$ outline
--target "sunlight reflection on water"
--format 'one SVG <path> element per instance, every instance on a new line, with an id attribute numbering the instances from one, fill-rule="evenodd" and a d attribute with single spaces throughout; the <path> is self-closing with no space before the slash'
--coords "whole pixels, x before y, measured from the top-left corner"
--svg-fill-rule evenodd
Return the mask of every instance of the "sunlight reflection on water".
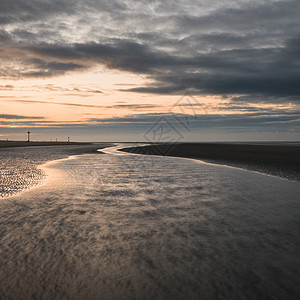
<path id="1" fill-rule="evenodd" d="M 76 146 L 69 145 L 69 146 L 31 147 L 7 148 L 0 148 L 0 199 L 4 197 L 11 196 L 20 192 L 41 184 L 42 184 L 45 178 L 45 172 L 41 169 L 40 165 L 45 162 L 51 160 L 55 160 L 64 157 L 68 157 L 68 155 L 73 154 L 95 148 L 95 145 L 74 145 Z"/>

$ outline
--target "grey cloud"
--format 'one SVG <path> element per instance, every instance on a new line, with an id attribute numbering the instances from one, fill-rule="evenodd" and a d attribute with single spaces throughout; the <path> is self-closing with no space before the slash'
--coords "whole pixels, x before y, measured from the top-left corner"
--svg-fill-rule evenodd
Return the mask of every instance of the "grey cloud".
<path id="1" fill-rule="evenodd" d="M 111 106 L 113 108 L 118 108 L 122 109 L 124 108 L 137 110 L 142 109 L 156 108 L 161 107 L 157 105 L 145 104 L 120 104 Z"/>
<path id="2" fill-rule="evenodd" d="M 182 27 L 187 31 L 210 30 L 219 31 L 229 30 L 232 32 L 237 32 L 242 31 L 249 32 L 249 30 L 265 31 L 269 30 L 274 31 L 284 31 L 288 28 L 297 33 L 298 17 L 300 13 L 300 8 L 299 1 L 295 0 L 287 0 L 289 1 L 264 2 L 259 5 L 250 3 L 250 1 L 245 3 L 245 5 L 238 8 L 222 8 L 209 14 L 200 16 L 184 15 L 175 17 L 180 27 Z"/>
<path id="3" fill-rule="evenodd" d="M 0 29 L 0 43 L 6 42 L 10 40 L 10 36 L 8 32 L 2 29 Z"/>
<path id="4" fill-rule="evenodd" d="M 10 114 L 0 114 L 0 119 L 13 120 L 29 119 L 40 120 L 45 119 L 44 117 L 32 116 L 26 116 Z"/>
<path id="5" fill-rule="evenodd" d="M 215 114 L 195 116 L 180 115 L 179 113 L 175 118 L 172 114 L 167 113 L 165 114 L 145 114 L 131 115 L 123 117 L 105 118 L 90 118 L 89 121 L 94 123 L 109 124 L 113 123 L 117 125 L 126 124 L 126 126 L 142 126 L 149 129 L 160 120 L 161 124 L 166 122 L 170 123 L 178 130 L 182 130 L 180 119 L 184 122 L 188 116 L 193 129 L 202 128 L 247 128 L 268 128 L 269 130 L 273 129 L 286 127 L 291 129 L 300 128 L 300 111 L 291 113 L 282 111 L 275 114 L 264 112 L 259 112 L 244 114 L 231 114 L 223 115 Z"/>
<path id="6" fill-rule="evenodd" d="M 53 102 L 49 101 L 27 100 L 19 99 L 18 99 L 16 100 L 6 100 L 10 102 L 11 102 L 27 104 L 41 104 L 46 105 L 46 104 L 63 106 L 76 107 L 96 108 L 104 108 L 104 106 L 96 105 L 81 104 L 75 103 Z"/>
<path id="7" fill-rule="evenodd" d="M 65 73 L 69 71 L 79 70 L 83 68 L 85 68 L 81 65 L 76 63 L 68 62 L 67 63 L 54 61 L 45 61 L 40 59 L 34 58 L 35 59 L 31 59 L 27 60 L 29 65 L 33 65 L 34 71 L 28 71 L 30 72 L 25 71 L 22 75 L 26 77 L 45 77 L 49 76 L 60 75 Z"/>
<path id="8" fill-rule="evenodd" d="M 81 128 L 88 133 L 95 132 L 101 132 L 104 128 L 109 131 L 118 130 L 122 132 L 137 132 L 142 134 L 150 130 L 159 120 L 160 124 L 167 122 L 174 127 L 178 132 L 187 133 L 181 124 L 180 119 L 184 121 L 189 117 L 191 129 L 196 132 L 199 130 L 211 130 L 215 129 L 224 131 L 235 132 L 256 132 L 261 129 L 265 132 L 275 133 L 276 132 L 295 133 L 299 132 L 300 126 L 300 111 L 290 112 L 281 111 L 274 114 L 266 112 L 257 112 L 245 114 L 232 114 L 222 115 L 216 114 L 195 116 L 183 116 L 179 114 L 175 119 L 174 115 L 168 113 L 164 114 L 140 114 L 130 115 L 123 117 L 101 118 L 90 118 L 83 122 L 62 122 L 32 121 L 16 121 L 12 124 L 16 126 L 34 126 L 34 132 L 40 128 L 43 129 L 48 128 L 53 131 L 58 132 L 65 128 L 74 134 L 78 133 L 77 129 Z M 2 127 L 1 132 L 11 132 L 17 129 Z M 11 122 L 0 122 L 1 125 L 11 125 Z"/>
<path id="9" fill-rule="evenodd" d="M 28 100 L 18 99 L 16 100 L 7 100 L 7 102 L 13 102 L 17 103 L 30 104 L 57 105 L 61 106 L 78 107 L 92 108 L 107 109 L 122 109 L 139 110 L 152 108 L 156 108 L 161 107 L 157 105 L 143 104 L 124 104 L 106 105 L 108 106 L 100 105 L 93 105 L 85 104 L 73 103 L 48 101 Z"/>
<path id="10" fill-rule="evenodd" d="M 0 0 L 0 24 L 5 24 L 36 21 L 38 20 L 42 20 L 59 15 L 76 15 L 79 11 L 89 12 L 97 10 L 104 12 L 112 12 L 116 10 L 122 10 L 126 9 L 126 5 L 123 4 L 122 1 L 113 1 L 103 0 L 99 1 L 87 0 L 44 0 L 46 1 L 38 0 L 33 0 L 29 1 L 17 0 L 8 1 L 4 0 Z"/>

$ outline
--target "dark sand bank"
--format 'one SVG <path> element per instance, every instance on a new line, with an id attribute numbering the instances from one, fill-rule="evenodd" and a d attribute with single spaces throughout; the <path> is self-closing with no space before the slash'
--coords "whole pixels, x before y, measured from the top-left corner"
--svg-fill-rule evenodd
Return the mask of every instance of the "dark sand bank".
<path id="1" fill-rule="evenodd" d="M 109 143 L 100 143 L 78 142 L 36 142 L 14 141 L 6 141 L 0 140 L 0 149 L 3 149 L 3 151 L 8 148 L 34 147 L 43 147 L 47 148 L 48 147 L 56 149 L 61 148 L 57 153 L 64 153 L 68 155 L 78 155 L 86 153 L 102 153 L 96 150 L 113 146 L 115 144 Z M 65 146 L 63 147 L 55 147 L 57 146 Z"/>
<path id="2" fill-rule="evenodd" d="M 176 144 L 166 144 L 152 145 L 140 147 L 124 148 L 121 151 L 140 154 L 157 155 L 163 155 L 181 157 L 200 159 L 207 162 L 232 166 L 260 172 L 293 180 L 300 180 L 300 146 L 291 144 L 237 144 L 215 143 L 180 143 Z"/>
<path id="3" fill-rule="evenodd" d="M 69 145 L 87 145 L 91 143 L 68 142 L 37 142 L 29 141 L 31 142 L 21 141 L 6 141 L 0 140 L 0 148 L 15 147 L 19 147 L 38 146 L 50 146 Z"/>

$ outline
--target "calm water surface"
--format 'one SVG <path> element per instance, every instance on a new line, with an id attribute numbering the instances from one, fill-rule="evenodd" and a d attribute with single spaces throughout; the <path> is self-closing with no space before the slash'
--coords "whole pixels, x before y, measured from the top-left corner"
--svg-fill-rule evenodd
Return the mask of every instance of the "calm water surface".
<path id="1" fill-rule="evenodd" d="M 144 156 L 118 152 L 109 147 L 104 153 L 78 155 L 46 163 L 41 167 L 28 163 L 28 168 L 33 168 L 44 177 L 39 179 L 42 184 L 11 197 L 4 197 L 0 201 L 0 299 L 13 299 L 300 299 L 300 218 L 300 183 L 232 168 L 211 165 L 192 160 L 169 157 Z M 12 159 L 8 151 L 6 159 Z"/>

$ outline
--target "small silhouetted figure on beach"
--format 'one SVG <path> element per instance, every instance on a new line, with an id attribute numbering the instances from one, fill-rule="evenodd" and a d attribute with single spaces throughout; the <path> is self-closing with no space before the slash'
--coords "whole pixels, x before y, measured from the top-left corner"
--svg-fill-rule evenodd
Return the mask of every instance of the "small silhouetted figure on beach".
<path id="1" fill-rule="evenodd" d="M 27 142 L 30 142 L 30 131 L 27 132 L 28 138 Z"/>
<path id="2" fill-rule="evenodd" d="M 70 142 L 70 137 L 68 137 L 68 142 Z"/>

